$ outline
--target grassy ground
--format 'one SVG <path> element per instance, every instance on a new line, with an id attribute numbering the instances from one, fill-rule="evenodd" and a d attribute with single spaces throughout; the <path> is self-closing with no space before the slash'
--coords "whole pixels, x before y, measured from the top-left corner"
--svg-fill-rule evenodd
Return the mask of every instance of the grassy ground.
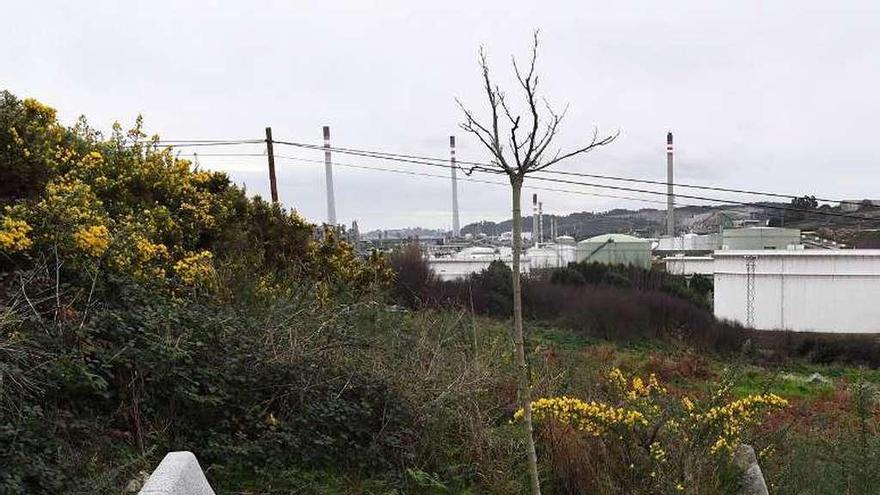
<path id="1" fill-rule="evenodd" d="M 532 360 L 537 396 L 568 395 L 591 399 L 605 372 L 614 367 L 642 375 L 655 373 L 675 395 L 700 396 L 724 378 L 732 379 L 734 396 L 771 392 L 790 400 L 791 406 L 773 418 L 759 431 L 754 443 L 773 494 L 873 494 L 871 469 L 879 463 L 870 451 L 876 443 L 875 406 L 870 404 L 865 430 L 860 429 L 860 418 L 852 391 L 856 382 L 880 388 L 880 371 L 848 366 L 810 364 L 798 361 L 769 365 L 749 356 L 721 356 L 695 352 L 689 345 L 644 339 L 624 344 L 580 336 L 570 331 L 533 321 L 526 326 L 532 337 Z M 455 483 L 454 469 L 440 474 L 411 469 L 403 486 L 397 481 L 372 477 L 368 474 L 296 468 L 262 473 L 225 467 L 210 473 L 220 493 L 254 494 L 309 493 L 395 494 L 402 493 L 453 494 L 484 493 L 519 493 L 522 485 L 512 480 L 521 460 L 499 460 L 506 454 L 494 452 L 498 459 L 485 461 L 501 471 L 496 481 Z M 404 317 L 402 324 L 412 330 L 417 346 L 407 350 L 412 356 L 411 366 L 423 361 L 415 355 L 455 337 L 441 328 L 461 324 L 463 340 L 473 339 L 471 344 L 478 353 L 470 367 L 498 367 L 501 349 L 506 348 L 506 325 L 498 320 L 466 317 L 442 312 L 417 312 Z M 510 436 L 505 419 L 510 412 L 503 408 L 487 426 L 486 438 Z M 435 363 L 429 373 L 453 376 L 461 369 L 457 363 Z M 510 401 L 510 390 L 482 390 L 476 393 L 493 395 L 499 405 Z M 557 486 L 548 482 L 544 493 L 560 493 Z M 430 337 L 440 331 L 439 341 Z M 432 382 L 441 389 L 447 386 Z"/>

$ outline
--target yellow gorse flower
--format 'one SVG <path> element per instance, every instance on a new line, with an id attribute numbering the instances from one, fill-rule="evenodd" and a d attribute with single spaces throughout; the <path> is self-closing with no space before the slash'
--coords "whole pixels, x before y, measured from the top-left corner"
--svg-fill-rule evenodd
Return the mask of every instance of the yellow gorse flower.
<path id="1" fill-rule="evenodd" d="M 715 442 L 709 449 L 712 454 L 724 453 L 731 454 L 739 443 L 743 430 L 758 423 L 762 416 L 762 412 L 772 409 L 789 406 L 787 400 L 775 394 L 768 393 L 750 395 L 721 406 L 711 407 L 706 413 L 693 415 L 697 421 L 720 428 L 720 432 Z"/>
<path id="2" fill-rule="evenodd" d="M 575 398 L 565 397 L 554 397 L 552 398 L 542 398 L 532 402 L 532 414 L 535 421 L 539 422 L 553 420 L 569 425 L 578 430 L 596 436 L 605 433 L 609 427 L 617 425 L 630 427 L 647 425 L 647 420 L 641 412 L 620 407 L 615 407 L 595 401 L 587 402 Z M 521 408 L 514 415 L 514 419 L 519 420 L 524 416 L 524 412 Z"/>
<path id="3" fill-rule="evenodd" d="M 4 250 L 14 252 L 26 250 L 31 247 L 32 242 L 28 235 L 32 229 L 26 221 L 5 217 L 2 222 L 2 226 L 0 226 L 0 247 Z"/>
<path id="4" fill-rule="evenodd" d="M 174 267 L 174 271 L 185 284 L 190 285 L 200 285 L 208 282 L 214 273 L 213 262 L 213 254 L 208 251 L 201 251 L 197 253 L 192 253 L 175 263 Z"/>
<path id="5" fill-rule="evenodd" d="M 73 236 L 76 246 L 81 250 L 87 254 L 94 257 L 100 257 L 107 249 L 110 243 L 110 236 L 107 227 L 102 225 L 97 225 L 79 229 Z"/>

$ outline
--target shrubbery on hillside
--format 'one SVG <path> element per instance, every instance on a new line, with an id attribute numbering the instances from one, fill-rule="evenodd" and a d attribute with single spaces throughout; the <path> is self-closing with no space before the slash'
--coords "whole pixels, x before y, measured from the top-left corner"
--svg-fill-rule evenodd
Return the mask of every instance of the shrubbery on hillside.
<path id="1" fill-rule="evenodd" d="M 318 231 L 297 214 L 249 196 L 222 173 L 199 170 L 144 135 L 140 120 L 126 133 L 117 125 L 107 139 L 82 120 L 72 129 L 58 124 L 54 110 L 32 99 L 20 100 L 7 92 L 0 94 L 0 354 L 0 490 L 4 493 L 115 492 L 134 470 L 152 466 L 167 449 L 192 448 L 207 461 L 265 469 L 287 464 L 330 465 L 343 469 L 401 470 L 413 453 L 414 415 L 386 378 L 346 360 L 343 349 L 362 345 L 352 331 L 351 313 L 368 319 L 362 308 L 392 277 L 386 261 L 376 254 L 364 260 L 332 230 Z"/>

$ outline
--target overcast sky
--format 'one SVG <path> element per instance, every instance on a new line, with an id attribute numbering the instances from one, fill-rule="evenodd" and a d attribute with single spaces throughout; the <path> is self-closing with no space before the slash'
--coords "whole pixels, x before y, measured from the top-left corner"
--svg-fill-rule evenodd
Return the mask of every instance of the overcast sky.
<path id="1" fill-rule="evenodd" d="M 880 74 L 880 2 L 872 1 L 637 1 L 516 2 L 512 1 L 380 2 L 157 1 L 141 2 L 97 1 L 7 2 L 0 37 L 0 85 L 22 97 L 33 96 L 57 108 L 64 123 L 84 113 L 96 127 L 107 131 L 116 119 L 127 125 L 142 113 L 149 131 L 168 139 L 260 138 L 270 124 L 276 139 L 319 143 L 322 125 L 331 125 L 333 145 L 445 157 L 450 133 L 458 136 L 460 159 L 484 160 L 486 156 L 474 140 L 456 127 L 462 118 L 453 98 L 484 110 L 476 58 L 478 47 L 484 45 L 501 84 L 510 86 L 510 55 L 527 56 L 532 29 L 541 28 L 540 75 L 545 96 L 557 106 L 571 105 L 559 142 L 563 149 L 583 141 L 595 126 L 604 131 L 622 130 L 620 139 L 611 146 L 563 165 L 566 170 L 665 179 L 665 132 L 675 132 L 677 180 L 847 199 L 879 196 L 880 170 L 877 159 Z M 449 181 L 337 167 L 334 171 L 339 222 L 358 220 L 362 230 L 410 226 L 447 227 L 451 225 Z M 317 222 L 326 219 L 323 165 L 280 159 L 278 176 L 281 201 Z M 459 186 L 462 222 L 510 217 L 506 188 L 464 182 Z M 201 165 L 226 171 L 251 192 L 268 196 L 267 164 L 262 157 L 201 158 Z M 547 191 L 541 194 L 548 213 L 660 205 Z M 355 157 L 334 156 L 338 162 L 433 172 L 417 165 L 383 163 Z M 275 153 L 321 160 L 319 153 L 281 147 Z M 236 148 L 238 152 L 263 152 L 262 146 Z"/>

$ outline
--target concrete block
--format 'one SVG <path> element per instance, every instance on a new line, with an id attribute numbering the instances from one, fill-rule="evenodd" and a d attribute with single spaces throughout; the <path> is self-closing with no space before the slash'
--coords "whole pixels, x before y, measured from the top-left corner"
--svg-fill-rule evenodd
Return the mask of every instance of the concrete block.
<path id="1" fill-rule="evenodd" d="M 186 451 L 168 453 L 140 490 L 138 495 L 215 495 L 206 478 L 194 454 Z"/>
<path id="2" fill-rule="evenodd" d="M 741 471 L 740 487 L 737 495 L 768 495 L 768 490 L 753 447 L 745 444 L 741 444 L 734 454 L 734 463 Z"/>

